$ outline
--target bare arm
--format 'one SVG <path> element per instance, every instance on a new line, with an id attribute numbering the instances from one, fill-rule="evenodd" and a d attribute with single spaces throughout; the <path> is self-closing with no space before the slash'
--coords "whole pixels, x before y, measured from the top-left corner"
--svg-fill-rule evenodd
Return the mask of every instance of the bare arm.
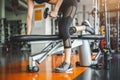
<path id="1" fill-rule="evenodd" d="M 58 12 L 59 9 L 63 1 L 64 0 L 58 0 L 55 6 L 54 10 Z"/>
<path id="2" fill-rule="evenodd" d="M 33 1 L 34 0 L 27 0 L 28 6 L 27 16 L 26 21 L 26 29 L 27 27 L 26 34 L 29 35 L 30 35 L 32 22 L 33 9 L 34 6 Z"/>
<path id="3" fill-rule="evenodd" d="M 53 10 L 52 12 L 51 10 L 50 16 L 53 17 L 57 17 L 58 12 L 61 5 L 63 1 L 64 0 L 57 0 L 55 4 L 55 6 Z M 51 0 L 50 0 L 51 2 L 53 1 Z M 56 0 L 52 0 L 54 1 Z"/>

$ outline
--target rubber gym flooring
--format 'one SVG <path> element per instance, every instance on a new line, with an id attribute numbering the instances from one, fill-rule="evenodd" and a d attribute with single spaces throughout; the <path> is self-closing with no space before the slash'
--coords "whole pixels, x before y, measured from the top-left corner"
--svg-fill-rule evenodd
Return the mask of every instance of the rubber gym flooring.
<path id="1" fill-rule="evenodd" d="M 78 54 L 72 54 L 71 59 L 72 64 L 73 66 L 73 70 L 68 72 L 58 73 L 53 72 L 53 69 L 59 65 L 62 61 L 63 60 L 63 56 L 62 55 L 58 55 L 52 54 L 54 55 L 50 55 L 40 64 L 36 64 L 38 65 L 40 69 L 39 72 L 34 73 L 32 72 L 26 72 L 26 67 L 28 64 L 28 59 L 27 61 L 28 56 L 25 54 L 15 54 L 9 55 L 9 54 L 3 57 L 3 56 L 1 57 L 0 62 L 0 80 L 120 80 L 120 55 L 117 53 L 115 53 L 112 60 L 110 70 L 98 69 L 90 68 L 88 67 L 84 67 L 76 66 L 76 61 L 79 61 L 79 57 Z"/>

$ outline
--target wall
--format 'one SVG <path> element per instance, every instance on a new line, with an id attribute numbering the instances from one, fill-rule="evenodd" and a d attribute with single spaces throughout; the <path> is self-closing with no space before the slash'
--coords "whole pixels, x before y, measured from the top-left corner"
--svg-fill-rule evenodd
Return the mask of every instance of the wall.
<path id="1" fill-rule="evenodd" d="M 89 12 L 91 12 L 93 7 L 92 4 L 93 6 L 92 1 L 93 0 L 80 0 L 79 5 L 78 3 L 77 15 L 76 15 L 78 18 L 79 23 L 81 23 L 84 19 L 84 18 L 88 20 L 90 16 L 89 17 Z M 85 5 L 85 14 L 83 11 L 83 5 Z M 84 14 L 83 15 L 83 13 L 84 13 Z"/>
<path id="2" fill-rule="evenodd" d="M 7 20 L 21 20 L 24 24 L 26 21 L 26 12 L 20 13 L 16 16 L 13 12 L 10 12 L 6 11 L 6 16 Z"/>

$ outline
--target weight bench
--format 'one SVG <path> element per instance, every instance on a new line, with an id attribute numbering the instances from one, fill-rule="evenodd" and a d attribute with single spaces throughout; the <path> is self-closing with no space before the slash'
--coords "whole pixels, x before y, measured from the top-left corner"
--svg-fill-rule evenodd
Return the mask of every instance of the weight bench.
<path id="1" fill-rule="evenodd" d="M 21 35 L 19 36 L 13 36 L 9 39 L 13 42 L 31 42 L 42 41 L 40 42 L 45 41 L 50 41 L 50 42 L 41 52 L 34 55 L 30 55 L 29 58 L 29 65 L 27 66 L 27 70 L 30 71 L 37 72 L 39 71 L 39 67 L 37 67 L 35 63 L 37 62 L 39 65 L 49 54 L 54 53 L 61 51 L 65 50 L 64 49 L 62 44 L 62 40 L 59 36 L 55 35 Z M 90 51 L 90 49 L 89 45 L 88 40 L 98 40 L 106 38 L 104 37 L 106 36 L 98 35 L 80 35 L 76 36 L 71 36 L 72 41 L 73 40 L 72 44 L 72 48 L 78 47 L 82 45 L 83 45 L 81 48 L 82 49 L 84 49 L 82 48 L 86 49 L 88 48 Z M 87 55 L 89 54 L 88 59 L 87 61 L 86 58 L 87 60 L 86 56 L 81 56 L 81 55 L 84 53 L 80 54 L 80 58 L 82 57 L 82 60 L 80 60 L 84 62 L 82 62 L 83 64 L 83 66 L 89 66 L 93 63 L 91 59 L 91 53 L 84 54 Z M 86 45 L 87 46 L 89 46 L 85 48 L 84 48 Z M 85 50 L 82 52 L 86 51 L 88 50 Z M 82 44 L 87 44 L 84 46 L 85 45 Z"/>

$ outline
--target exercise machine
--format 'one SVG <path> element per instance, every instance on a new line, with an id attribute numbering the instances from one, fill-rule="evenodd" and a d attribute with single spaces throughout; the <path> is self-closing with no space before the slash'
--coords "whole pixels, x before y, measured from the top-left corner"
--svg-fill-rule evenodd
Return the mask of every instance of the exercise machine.
<path id="1" fill-rule="evenodd" d="M 63 51 L 64 48 L 63 47 L 61 42 L 62 42 L 60 37 L 56 35 L 22 35 L 20 36 L 15 36 L 11 37 L 11 41 L 14 42 L 14 41 L 21 42 L 26 42 L 41 41 L 39 42 L 45 41 L 43 42 L 47 41 L 51 41 L 50 42 L 40 53 L 34 55 L 30 55 L 29 58 L 29 66 L 27 68 L 28 71 L 38 72 L 39 71 L 39 67 L 38 66 L 37 67 L 35 63 L 37 62 L 39 65 L 49 54 L 58 52 L 59 51 Z M 72 48 L 74 48 L 82 45 L 86 43 L 85 42 L 83 43 L 82 41 L 90 39 L 93 40 L 106 38 L 104 36 L 98 35 L 92 35 L 88 34 L 90 35 L 85 35 L 71 36 L 72 41 L 73 40 L 72 44 Z M 92 63 L 93 62 L 89 62 L 89 60 L 86 60 L 85 66 L 91 65 Z M 89 55 L 92 54 L 87 52 L 83 54 Z M 92 57 L 90 56 L 86 56 L 90 58 Z M 83 50 L 85 49 L 80 49 Z M 87 51 L 89 50 L 84 50 Z M 84 61 L 86 58 L 83 60 Z"/>
<path id="2" fill-rule="evenodd" d="M 13 42 L 17 41 L 18 42 L 33 42 L 38 41 L 42 42 L 49 41 L 49 43 L 41 52 L 34 55 L 30 55 L 29 58 L 29 64 L 27 68 L 28 71 L 32 71 L 35 72 L 39 71 L 39 68 L 40 67 L 36 66 L 36 61 L 39 64 L 50 54 L 56 53 L 60 51 L 63 51 L 64 50 L 62 42 L 62 38 L 60 36 L 56 35 L 22 35 L 20 36 L 15 36 L 11 37 L 10 41 L 11 40 Z M 94 35 L 88 34 L 84 31 L 82 32 L 85 34 L 79 35 L 71 35 L 72 43 L 72 48 L 79 47 L 80 47 L 79 50 L 80 51 L 82 52 L 79 53 L 80 55 L 81 66 L 90 66 L 94 64 L 94 65 L 98 63 L 97 60 L 101 53 L 102 52 L 99 52 L 94 61 L 91 58 L 91 52 L 90 45 L 88 40 L 99 40 L 105 38 L 105 36 L 99 35 Z M 85 22 L 91 27 L 88 21 Z M 94 32 L 94 31 L 89 30 L 89 31 Z"/>

